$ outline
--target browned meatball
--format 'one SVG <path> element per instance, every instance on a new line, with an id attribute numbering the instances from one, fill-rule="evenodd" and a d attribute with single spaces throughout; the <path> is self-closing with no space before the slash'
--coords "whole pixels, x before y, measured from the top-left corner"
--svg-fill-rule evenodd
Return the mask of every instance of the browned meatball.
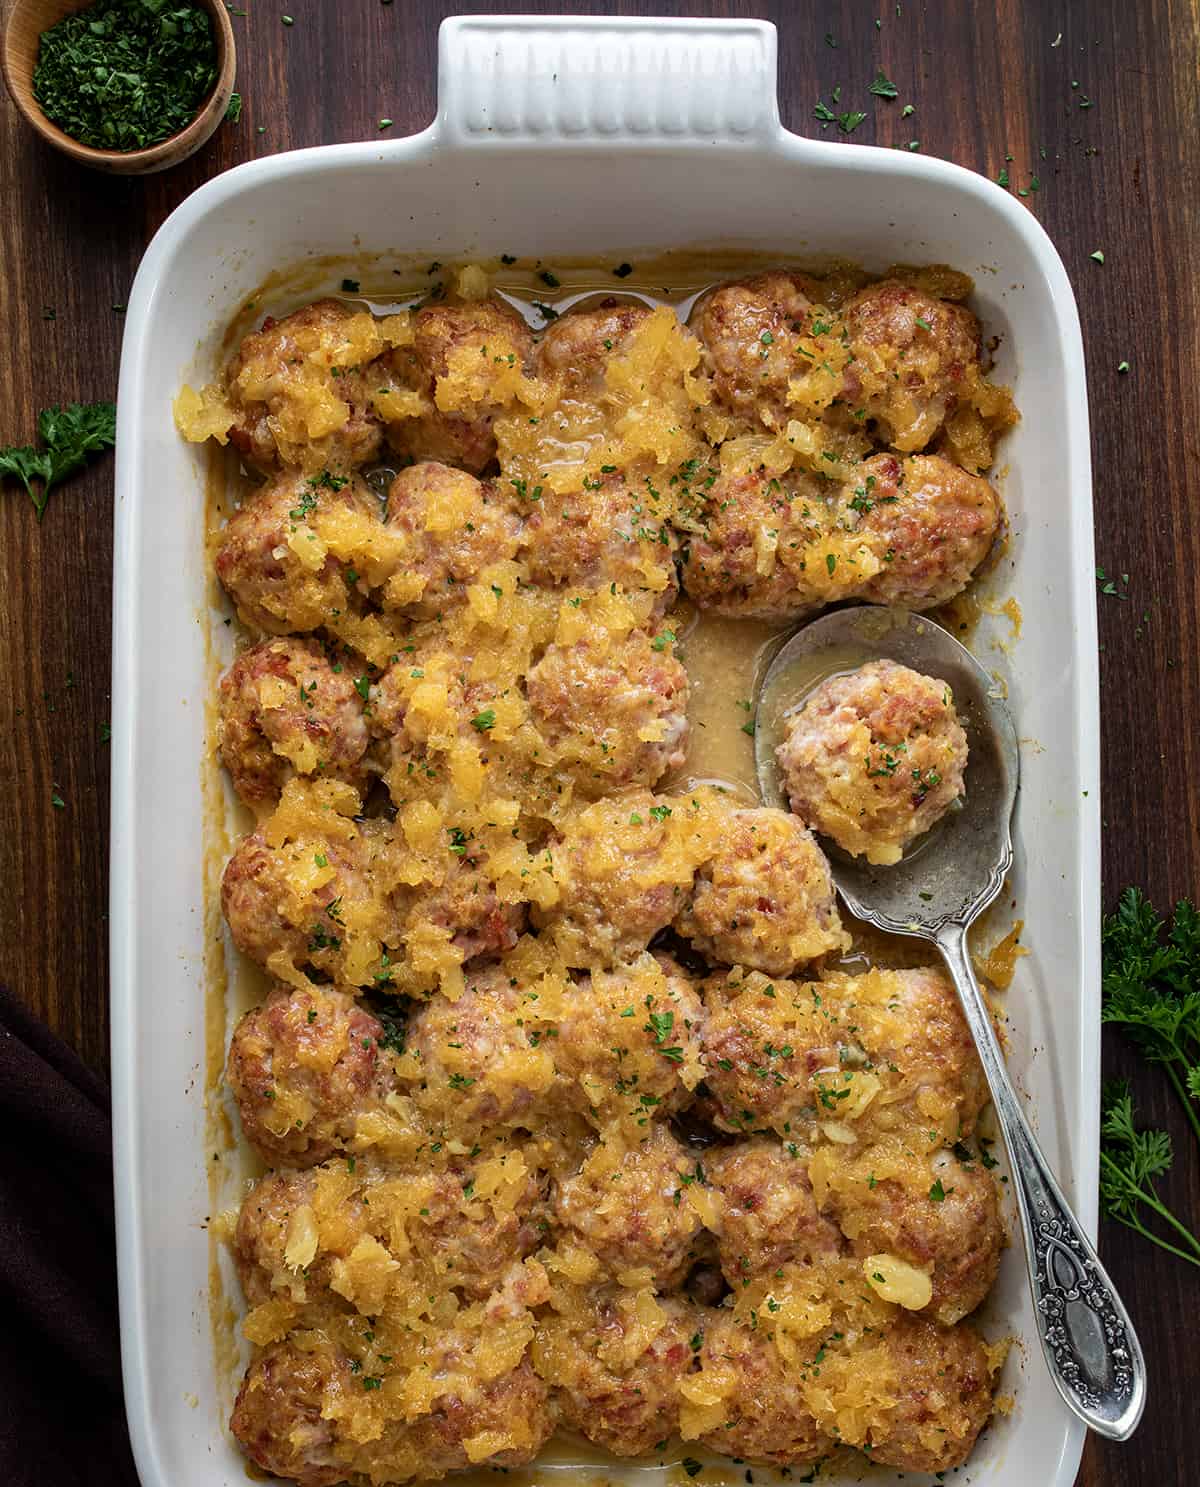
<path id="1" fill-rule="evenodd" d="M 597 970 L 567 984 L 557 1025 L 556 1061 L 559 1072 L 574 1083 L 572 1101 L 599 1126 L 623 1114 L 671 1114 L 683 1106 L 702 1077 L 701 1040 L 704 1010 L 694 983 L 670 956 L 642 954 L 609 972 Z"/>
<path id="2" fill-rule="evenodd" d="M 444 934 L 466 964 L 482 957 L 495 957 L 514 947 L 525 925 L 527 905 L 502 901 L 486 868 L 486 860 L 482 852 L 470 851 L 471 843 L 461 857 L 449 851 L 450 860 L 440 883 L 430 883 L 420 888 L 399 893 L 394 900 L 402 923 L 400 935 L 402 942 L 424 925 Z"/>
<path id="3" fill-rule="evenodd" d="M 700 1353 L 701 1369 L 735 1377 L 735 1385 L 727 1398 L 725 1421 L 701 1436 L 703 1443 L 719 1454 L 755 1464 L 798 1467 L 812 1464 L 832 1449 L 833 1442 L 822 1433 L 805 1401 L 800 1369 L 788 1366 L 764 1330 L 754 1331 L 723 1310 L 708 1314 Z"/>
<path id="4" fill-rule="evenodd" d="M 427 771 L 440 769 L 443 761 L 436 756 L 458 739 L 480 745 L 493 739 L 492 730 L 482 734 L 473 719 L 495 721 L 516 703 L 523 718 L 523 705 L 505 676 L 475 676 L 472 653 L 450 649 L 439 634 L 407 649 L 370 688 L 369 728 L 373 737 L 380 741 L 375 751 L 397 805 L 411 794 L 413 776 L 428 777 Z"/>
<path id="5" fill-rule="evenodd" d="M 384 350 L 386 342 L 372 316 L 329 298 L 311 303 L 280 319 L 266 318 L 258 331 L 247 336 L 226 368 L 226 395 L 237 417 L 229 437 L 247 461 L 263 472 L 279 466 L 300 466 L 308 472 L 326 466 L 343 471 L 363 465 L 377 456 L 382 438 L 379 420 L 371 409 L 372 377 L 364 365 Z"/>
<path id="6" fill-rule="evenodd" d="M 619 798 L 607 799 L 572 813 L 563 823 L 559 839 L 549 849 L 561 897 L 552 908 L 532 911 L 535 924 L 550 931 L 570 965 L 582 967 L 621 959 L 642 950 L 652 937 L 671 922 L 691 887 L 696 868 L 709 848 L 702 811 L 693 811 L 690 802 L 639 791 Z"/>
<path id="7" fill-rule="evenodd" d="M 546 1386 L 524 1359 L 515 1368 L 485 1382 L 474 1383 L 458 1392 L 440 1396 L 431 1412 L 409 1425 L 393 1426 L 401 1469 L 385 1468 L 390 1474 L 383 1480 L 436 1479 L 451 1473 L 484 1466 L 503 1471 L 522 1466 L 533 1460 L 552 1434 L 555 1423 Z M 365 1468 L 369 1471 L 377 1465 L 378 1454 L 368 1445 L 363 1451 Z M 457 1360 L 452 1356 L 435 1361 L 443 1369 L 453 1369 Z M 381 1454 L 388 1461 L 389 1441 L 385 1436 Z M 488 1441 L 507 1441 L 486 1450 Z M 480 1446 L 488 1452 L 479 1460 Z"/>
<path id="8" fill-rule="evenodd" d="M 421 410 L 413 416 L 393 419 L 387 423 L 388 440 L 397 453 L 414 461 L 439 461 L 478 474 L 496 458 L 496 444 L 492 426 L 495 416 L 517 396 L 532 353 L 532 336 L 522 317 L 501 300 L 492 298 L 474 303 L 428 305 L 415 315 L 413 341 L 390 352 L 381 365 L 392 387 L 415 392 L 422 398 Z M 380 406 L 388 412 L 386 394 Z"/>
<path id="9" fill-rule="evenodd" d="M 787 1139 L 802 1139 L 815 1123 L 842 1147 L 899 1133 L 931 1150 L 967 1135 L 987 1098 L 986 1080 L 953 987 L 941 971 L 923 968 L 895 971 L 875 969 L 856 976 L 833 972 L 808 985 L 741 971 L 713 977 L 704 986 L 706 1084 L 712 1095 L 716 1124 L 733 1132 L 768 1126 Z"/>
<path id="10" fill-rule="evenodd" d="M 776 476 L 761 469 L 734 469 L 693 484 L 687 515 L 688 536 L 683 551 L 683 581 L 685 589 L 701 608 L 739 618 L 782 619 L 803 617 L 820 606 L 853 596 L 878 565 L 860 541 L 834 526 L 834 514 L 841 487 L 795 469 Z"/>
<path id="11" fill-rule="evenodd" d="M 732 1287 L 798 1260 L 815 1260 L 840 1253 L 845 1245 L 837 1226 L 819 1212 L 808 1176 L 807 1152 L 795 1143 L 756 1137 L 727 1146 L 716 1146 L 704 1153 L 703 1168 L 717 1208 L 716 1230 L 722 1269 Z"/>
<path id="12" fill-rule="evenodd" d="M 695 1242 L 702 1226 L 698 1211 L 688 1200 L 688 1190 L 697 1179 L 697 1161 L 660 1122 L 649 1120 L 652 1110 L 646 1109 L 647 1125 L 632 1139 L 627 1132 L 611 1131 L 603 1135 L 577 1174 L 559 1185 L 554 1202 L 555 1219 L 565 1232 L 614 1276 L 644 1268 L 651 1272 L 656 1289 L 669 1290 L 681 1282 L 694 1258 Z"/>
<path id="13" fill-rule="evenodd" d="M 663 493 L 652 477 L 631 483 L 622 472 L 612 472 L 584 482 L 583 489 L 563 494 L 547 490 L 527 509 L 522 550 L 533 582 L 545 585 L 573 585 L 593 591 L 615 584 L 625 590 L 648 590 L 654 594 L 657 611 L 665 612 L 676 598 L 675 541 Z"/>
<path id="14" fill-rule="evenodd" d="M 596 1445 L 618 1457 L 645 1455 L 676 1432 L 679 1421 L 681 1379 L 692 1371 L 701 1323 L 699 1309 L 663 1297 L 656 1302 L 661 1323 L 650 1335 L 639 1314 L 634 1292 L 575 1292 L 568 1307 L 548 1314 L 531 1349 L 535 1367 L 555 1390 L 564 1421 Z"/>
<path id="15" fill-rule="evenodd" d="M 790 472 L 780 479 L 758 471 L 713 473 L 691 488 L 694 505 L 688 509 L 688 534 L 682 552 L 683 583 L 689 596 L 702 608 L 743 618 L 798 618 L 812 609 L 817 601 L 800 580 L 803 576 L 787 561 L 791 554 L 801 554 L 822 535 L 825 514 L 824 499 L 811 477 Z"/>
<path id="16" fill-rule="evenodd" d="M 792 808 L 808 825 L 837 842 L 845 851 L 879 864 L 897 863 L 908 845 L 931 828 L 964 795 L 967 740 L 955 710 L 949 685 L 888 660 L 880 660 L 822 682 L 788 720 L 785 739 L 775 751 Z"/>
<path id="17" fill-rule="evenodd" d="M 252 1463 L 270 1474 L 292 1480 L 300 1487 L 333 1487 L 344 1480 L 347 1469 L 335 1452 L 336 1426 L 332 1418 L 325 1418 L 325 1410 L 354 1386 L 347 1357 L 329 1347 L 304 1352 L 288 1341 L 268 1346 L 253 1359 L 240 1388 L 230 1422 L 230 1430 Z"/>
<path id="18" fill-rule="evenodd" d="M 309 965 L 329 975 L 345 974 L 348 944 L 347 920 L 378 913 L 370 881 L 368 847 L 356 830 L 341 836 L 303 837 L 273 848 L 262 831 L 246 836 L 228 861 L 222 878 L 221 907 L 238 950 L 288 980 L 287 972 Z"/>
<path id="19" fill-rule="evenodd" d="M 653 786 L 663 775 L 682 764 L 686 756 L 688 677 L 664 633 L 652 641 L 643 631 L 602 636 L 593 628 L 572 644 L 552 643 L 527 676 L 527 693 L 532 716 L 550 751 L 552 767 L 568 774 L 581 794 L 590 798 L 636 785 Z"/>
<path id="20" fill-rule="evenodd" d="M 404 545 L 396 568 L 383 593 L 385 607 L 415 615 L 431 616 L 464 595 L 464 590 L 491 564 L 514 557 L 520 533 L 520 521 L 507 488 L 499 482 L 481 483 L 469 474 L 440 463 L 429 462 L 411 466 L 398 474 L 388 490 L 386 528 L 403 536 Z"/>
<path id="21" fill-rule="evenodd" d="M 301 1305 L 320 1296 L 328 1288 L 335 1259 L 344 1258 L 367 1231 L 370 1219 L 357 1184 L 347 1184 L 348 1192 L 320 1197 L 322 1170 L 272 1172 L 257 1181 L 242 1201 L 232 1246 L 233 1255 L 246 1302 L 253 1308 L 281 1295 Z M 299 1250 L 306 1238 L 314 1253 Z M 320 1203 L 320 1232 L 315 1207 Z"/>
<path id="22" fill-rule="evenodd" d="M 697 873 L 692 895 L 674 919 L 676 930 L 711 959 L 785 976 L 818 958 L 848 948 L 850 942 L 840 923 L 829 865 L 809 831 L 788 813 L 766 807 L 728 811 L 718 842 Z"/>
<path id="23" fill-rule="evenodd" d="M 967 1322 L 945 1329 L 922 1319 L 898 1319 L 882 1339 L 892 1356 L 899 1396 L 885 1428 L 873 1430 L 864 1445 L 875 1462 L 909 1471 L 937 1473 L 949 1471 L 965 1463 L 993 1409 L 993 1353 Z"/>
<path id="24" fill-rule="evenodd" d="M 844 493 L 842 520 L 878 559 L 878 569 L 857 592 L 866 601 L 922 611 L 943 603 L 962 591 L 986 558 L 1001 527 L 1003 512 L 998 496 L 987 480 L 969 473 L 939 456 L 917 456 L 901 460 L 887 454 L 865 460 Z"/>
<path id="25" fill-rule="evenodd" d="M 286 781 L 296 774 L 340 778 L 359 787 L 364 779 L 362 764 L 368 741 L 362 701 L 350 669 L 332 664 L 319 644 L 311 639 L 286 637 L 263 641 L 240 654 L 221 680 L 219 688 L 220 716 L 217 733 L 219 755 L 240 798 L 251 806 L 274 802 Z"/>
<path id="26" fill-rule="evenodd" d="M 377 503 L 361 481 L 329 477 L 325 485 L 287 469 L 247 497 L 223 529 L 214 562 L 219 579 L 236 604 L 240 618 L 252 628 L 276 635 L 317 629 L 350 607 L 353 568 L 329 551 L 320 531 L 324 512 L 352 510 L 369 532 L 372 523 L 382 532 Z"/>
<path id="27" fill-rule="evenodd" d="M 775 270 L 721 285 L 700 303 L 694 325 L 705 349 L 705 364 L 710 373 L 715 401 L 735 417 L 737 426 L 783 430 L 789 418 L 788 383 L 808 370 L 806 359 L 797 351 L 798 342 L 812 333 L 815 304 L 820 301 L 821 285 L 807 275 L 795 271 Z"/>
<path id="28" fill-rule="evenodd" d="M 842 311 L 855 359 L 846 370 L 842 395 L 850 405 L 865 407 L 868 416 L 876 420 L 884 439 L 900 451 L 925 449 L 957 406 L 961 394 L 970 395 L 972 373 L 978 373 L 981 340 L 978 320 L 965 306 L 932 297 L 911 284 L 889 279 L 870 285 L 854 296 Z"/>
<path id="29" fill-rule="evenodd" d="M 519 1152 L 491 1147 L 479 1155 L 411 1163 L 378 1163 L 359 1157 L 351 1170 L 340 1160 L 307 1171 L 274 1173 L 259 1181 L 243 1201 L 233 1247 L 244 1292 L 252 1307 L 282 1293 L 298 1303 L 319 1299 L 336 1277 L 336 1271 L 366 1235 L 377 1239 L 397 1263 L 391 1285 L 403 1290 L 428 1283 L 460 1291 L 471 1300 L 483 1300 L 498 1292 L 510 1276 L 513 1266 L 536 1248 L 542 1237 L 544 1214 L 541 1173 L 527 1166 Z M 393 1229 L 392 1208 L 406 1215 L 400 1230 Z M 474 1189 L 486 1174 L 488 1196 L 480 1197 Z M 296 1249 L 307 1235 L 312 1251 Z"/>
<path id="30" fill-rule="evenodd" d="M 238 1106 L 243 1132 L 265 1161 L 303 1167 L 319 1162 L 353 1138 L 356 1117 L 385 1094 L 390 1072 L 379 1063 L 378 1044 L 384 1033 L 379 1021 L 346 994 L 325 987 L 303 990 L 279 987 L 240 1020 L 231 1041 L 225 1076 Z"/>
<path id="31" fill-rule="evenodd" d="M 819 988 L 827 1020 L 834 1019 L 838 1063 L 848 1070 L 874 1071 L 888 1093 L 886 1102 L 867 1105 L 865 1113 L 870 1125 L 890 1133 L 901 1129 L 904 1121 L 915 1117 L 919 1129 L 941 1137 L 933 1145 L 950 1145 L 972 1133 L 977 1117 L 991 1097 L 975 1045 L 952 984 L 940 968 L 929 967 L 895 971 L 873 970 L 861 975 L 825 974 Z M 823 1114 L 831 1108 L 824 1099 L 820 1101 Z"/>
<path id="32" fill-rule="evenodd" d="M 836 1169 L 828 1187 L 828 1204 L 858 1257 L 883 1257 L 881 1273 L 887 1270 L 886 1257 L 898 1258 L 929 1276 L 932 1295 L 923 1310 L 945 1325 L 953 1324 L 978 1307 L 995 1281 L 1004 1238 L 995 1183 L 981 1167 L 959 1161 L 948 1152 L 939 1152 L 928 1162 L 891 1163 L 884 1152 L 877 1163 L 870 1149 L 854 1162 Z"/>
<path id="33" fill-rule="evenodd" d="M 415 1085 L 424 1104 L 434 1111 L 445 1111 L 459 1127 L 519 1126 L 531 1129 L 553 1116 L 561 1101 L 561 1081 L 555 1069 L 552 1042 L 539 1032 L 544 1022 L 536 995 L 520 986 L 502 964 L 469 971 L 465 992 L 455 1002 L 439 996 L 416 1009 L 408 1029 L 408 1058 L 401 1066 L 401 1077 Z"/>
<path id="34" fill-rule="evenodd" d="M 388 943 L 399 946 L 412 974 L 398 988 L 410 995 L 423 995 L 437 988 L 444 970 L 505 952 L 515 945 L 525 925 L 527 907 L 523 900 L 502 896 L 495 879 L 487 846 L 472 829 L 449 824 L 434 829 L 422 843 L 419 861 L 409 852 L 402 829 L 394 829 L 376 853 L 377 877 L 384 900 Z M 399 772 L 395 765 L 389 778 L 395 786 Z"/>
<path id="35" fill-rule="evenodd" d="M 630 335 L 650 317 L 652 310 L 643 304 L 609 296 L 597 306 L 571 311 L 554 320 L 539 340 L 536 352 L 537 369 L 542 376 L 555 382 L 565 393 L 595 398 L 603 391 L 606 365 L 611 357 L 622 352 Z"/>
<path id="36" fill-rule="evenodd" d="M 828 1026 L 820 1015 L 820 988 L 734 969 L 731 973 L 714 975 L 704 984 L 706 1085 L 712 1097 L 714 1122 L 722 1129 L 735 1132 L 756 1130 L 766 1125 L 788 1139 L 803 1138 L 817 1113 L 810 1068 L 837 1067 L 836 1026 Z"/>

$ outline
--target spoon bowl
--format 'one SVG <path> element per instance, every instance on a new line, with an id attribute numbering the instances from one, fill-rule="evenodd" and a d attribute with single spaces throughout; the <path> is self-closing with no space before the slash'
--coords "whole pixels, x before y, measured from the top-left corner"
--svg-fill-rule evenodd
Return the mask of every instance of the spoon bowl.
<path id="1" fill-rule="evenodd" d="M 779 649 L 760 684 L 755 731 L 756 770 L 765 802 L 786 807 L 775 757 L 791 716 L 820 681 L 883 656 L 949 683 L 968 742 L 965 799 L 892 866 L 872 866 L 827 844 L 835 886 L 851 913 L 886 931 L 923 938 L 937 945 L 952 979 L 984 1069 L 1011 1168 L 1039 1337 L 1051 1378 L 1067 1406 L 1092 1429 L 1113 1440 L 1126 1440 L 1138 1425 L 1145 1403 L 1145 1368 L 1140 1346 L 1126 1310 L 1045 1160 L 1009 1078 L 990 1010 L 974 971 L 967 938 L 972 923 L 997 895 L 1013 860 L 1010 826 L 1018 787 L 1019 759 L 1015 730 L 997 684 L 961 644 L 929 618 L 904 611 L 861 606 L 833 612 L 803 627 Z"/>
<path id="2" fill-rule="evenodd" d="M 763 679 L 756 718 L 754 762 L 764 802 L 787 809 L 774 752 L 785 736 L 789 720 L 818 682 L 878 658 L 890 659 L 949 684 L 968 743 L 967 792 L 962 804 L 910 847 L 895 866 L 875 866 L 825 842 L 839 891 L 852 913 L 886 931 L 935 939 L 943 925 L 975 918 L 996 896 L 1012 863 L 1010 824 L 1019 780 L 1017 733 L 997 682 L 949 632 L 919 613 L 860 605 L 829 613 L 798 630 L 778 651 Z"/>

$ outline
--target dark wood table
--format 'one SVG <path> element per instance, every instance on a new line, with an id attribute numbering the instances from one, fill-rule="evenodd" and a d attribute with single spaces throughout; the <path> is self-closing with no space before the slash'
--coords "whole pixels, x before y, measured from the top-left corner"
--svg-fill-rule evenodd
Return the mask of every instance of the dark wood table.
<path id="1" fill-rule="evenodd" d="M 1200 883 L 1200 391 L 1200 281 L 1194 237 L 1200 188 L 1199 20 L 1194 6 L 1166 0 L 996 0 L 980 5 L 959 0 L 828 0 L 819 4 L 547 4 L 525 0 L 523 9 L 765 16 L 779 26 L 780 106 L 787 127 L 815 135 L 814 103 L 842 84 L 846 107 L 868 109 L 850 143 L 918 146 L 996 178 L 1002 169 L 1059 246 L 1079 294 L 1091 389 L 1098 561 L 1109 574 L 1128 574 L 1127 597 L 1101 596 L 1105 902 L 1136 882 L 1162 907 Z M 435 114 L 436 25 L 453 8 L 433 0 L 232 0 L 244 111 L 195 158 L 165 175 L 130 181 L 87 174 L 42 146 L 4 98 L 0 124 L 0 444 L 29 442 L 42 406 L 115 396 L 124 303 L 142 250 L 168 213 L 203 180 L 241 161 L 295 147 L 377 137 L 381 117 L 399 134 L 422 128 Z M 0 841 L 7 843 L 0 909 L 0 975 L 99 1071 L 107 1070 L 107 879 L 112 466 L 107 458 L 52 496 L 41 526 L 21 491 L 7 486 L 0 501 L 0 739 Z M 1193 1335 L 1200 1276 L 1113 1224 L 1104 1224 L 1101 1247 L 1140 1327 L 1151 1371 L 1150 1405 L 1137 1440 L 1124 1448 L 1091 1443 L 1079 1481 L 1089 1487 L 1163 1487 L 1200 1478 L 1200 1456 L 1187 1402 L 1200 1392 L 1200 1354 Z M 1130 1074 L 1145 1118 L 1173 1129 L 1181 1155 L 1168 1194 L 1183 1214 L 1200 1215 L 1200 1163 L 1165 1086 L 1114 1040 L 1106 1043 L 1106 1073 Z M 900 90 L 894 103 L 867 94 L 879 66 Z"/>

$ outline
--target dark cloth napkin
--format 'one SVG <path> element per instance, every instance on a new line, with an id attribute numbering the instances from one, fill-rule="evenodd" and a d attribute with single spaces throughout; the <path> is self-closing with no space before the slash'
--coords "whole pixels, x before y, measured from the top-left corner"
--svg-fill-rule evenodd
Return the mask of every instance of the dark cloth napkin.
<path id="1" fill-rule="evenodd" d="M 0 986 L 0 1482 L 5 1487 L 138 1487 L 125 1421 L 120 1368 L 113 1206 L 109 1096 L 104 1084 Z"/>

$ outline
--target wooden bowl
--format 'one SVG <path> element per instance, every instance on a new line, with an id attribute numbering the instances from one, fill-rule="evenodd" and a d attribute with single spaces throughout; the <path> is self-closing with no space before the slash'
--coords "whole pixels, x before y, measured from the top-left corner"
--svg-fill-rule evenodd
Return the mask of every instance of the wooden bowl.
<path id="1" fill-rule="evenodd" d="M 41 34 L 68 15 L 86 8 L 92 0 L 13 0 L 4 33 L 0 62 L 10 95 L 24 118 L 46 142 L 81 164 L 115 174 L 147 174 L 163 170 L 191 156 L 211 137 L 226 113 L 236 74 L 235 42 L 230 19 L 222 0 L 195 0 L 212 18 L 216 54 L 217 78 L 214 87 L 191 122 L 179 132 L 148 148 L 128 151 L 105 150 L 86 146 L 65 133 L 44 115 L 33 94 L 33 77 Z"/>

